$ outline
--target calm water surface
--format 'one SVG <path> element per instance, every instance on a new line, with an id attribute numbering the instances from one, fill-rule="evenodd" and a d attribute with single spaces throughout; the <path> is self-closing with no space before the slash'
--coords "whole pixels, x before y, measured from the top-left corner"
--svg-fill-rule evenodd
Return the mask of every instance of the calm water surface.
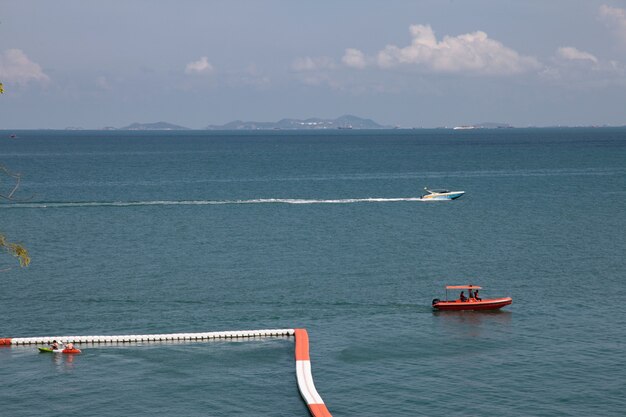
<path id="1" fill-rule="evenodd" d="M 23 131 L 13 140 L 0 130 L 0 162 L 23 175 L 21 194 L 28 201 L 0 206 L 0 231 L 28 247 L 33 260 L 29 269 L 11 269 L 0 274 L 0 337 L 184 332 L 303 327 L 309 331 L 315 385 L 334 416 L 485 416 L 621 416 L 626 406 L 625 313 L 623 307 L 626 242 L 626 129 L 510 129 L 485 131 L 197 132 L 95 132 Z M 307 416 L 295 382 L 292 338 L 234 342 L 206 342 L 87 347 L 81 356 L 60 358 L 36 353 L 35 347 L 0 348 L 0 414 L 9 416 L 54 415 L 103 416 L 173 414 L 188 416 Z M 498 313 L 433 313 L 430 300 L 444 296 L 444 284 L 483 284 L 483 297 L 511 295 L 515 303 Z M 468 194 L 455 202 L 431 203 L 400 200 L 419 197 L 424 186 L 465 190 Z M 12 260 L 3 257 L 0 270 L 13 266 Z"/>

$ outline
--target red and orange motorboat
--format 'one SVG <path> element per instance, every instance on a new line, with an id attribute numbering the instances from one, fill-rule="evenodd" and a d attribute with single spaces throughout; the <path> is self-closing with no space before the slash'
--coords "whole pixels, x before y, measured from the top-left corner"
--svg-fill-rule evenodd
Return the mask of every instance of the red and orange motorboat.
<path id="1" fill-rule="evenodd" d="M 452 285 L 446 286 L 446 300 L 434 299 L 433 298 L 432 305 L 434 309 L 446 311 L 473 310 L 496 310 L 512 303 L 512 298 L 508 297 L 489 299 L 484 299 L 479 297 L 478 292 L 482 287 L 470 284 L 468 285 Z M 451 301 L 448 298 L 448 290 L 461 290 L 459 298 Z M 468 296 L 465 295 L 465 290 L 468 290 Z"/>

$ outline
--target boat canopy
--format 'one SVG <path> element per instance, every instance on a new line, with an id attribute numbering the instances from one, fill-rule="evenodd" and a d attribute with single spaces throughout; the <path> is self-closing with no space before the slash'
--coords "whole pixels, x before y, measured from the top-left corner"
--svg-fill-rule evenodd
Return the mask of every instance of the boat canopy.
<path id="1" fill-rule="evenodd" d="M 462 289 L 460 290 L 467 289 L 482 289 L 482 287 L 474 285 L 450 285 L 445 287 L 447 288 L 445 289 Z"/>
<path id="2" fill-rule="evenodd" d="M 430 193 L 448 193 L 451 192 L 447 189 L 429 189 L 426 187 L 424 187 L 424 190 Z"/>

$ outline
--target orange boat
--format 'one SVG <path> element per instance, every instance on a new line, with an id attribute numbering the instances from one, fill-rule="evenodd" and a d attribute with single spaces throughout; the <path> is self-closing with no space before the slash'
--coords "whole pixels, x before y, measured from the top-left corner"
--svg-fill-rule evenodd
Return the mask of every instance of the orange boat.
<path id="1" fill-rule="evenodd" d="M 512 297 L 507 297 L 491 299 L 485 299 L 478 297 L 475 295 L 477 291 L 482 289 L 482 287 L 470 284 L 468 285 L 454 285 L 446 286 L 446 300 L 433 299 L 432 304 L 433 308 L 438 310 L 447 311 L 472 310 L 496 310 L 512 303 Z M 448 298 L 448 290 L 461 290 L 461 295 L 458 299 L 450 301 Z M 465 290 L 468 290 L 468 296 L 464 294 Z"/>

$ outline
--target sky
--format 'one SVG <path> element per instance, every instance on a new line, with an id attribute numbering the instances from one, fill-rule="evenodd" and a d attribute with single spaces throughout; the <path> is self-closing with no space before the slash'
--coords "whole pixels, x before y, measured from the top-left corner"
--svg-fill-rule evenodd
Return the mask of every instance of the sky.
<path id="1" fill-rule="evenodd" d="M 285 118 L 333 118 L 347 113 L 397 127 L 440 127 L 489 122 L 508 123 L 515 126 L 594 125 L 626 125 L 626 0 L 319 0 L 310 2 L 287 0 L 55 0 L 0 0 L 0 79 L 6 92 L 0 96 L 0 129 L 25 129 L 78 127 L 91 129 L 164 121 L 198 129 L 235 120 L 276 121 Z"/>

